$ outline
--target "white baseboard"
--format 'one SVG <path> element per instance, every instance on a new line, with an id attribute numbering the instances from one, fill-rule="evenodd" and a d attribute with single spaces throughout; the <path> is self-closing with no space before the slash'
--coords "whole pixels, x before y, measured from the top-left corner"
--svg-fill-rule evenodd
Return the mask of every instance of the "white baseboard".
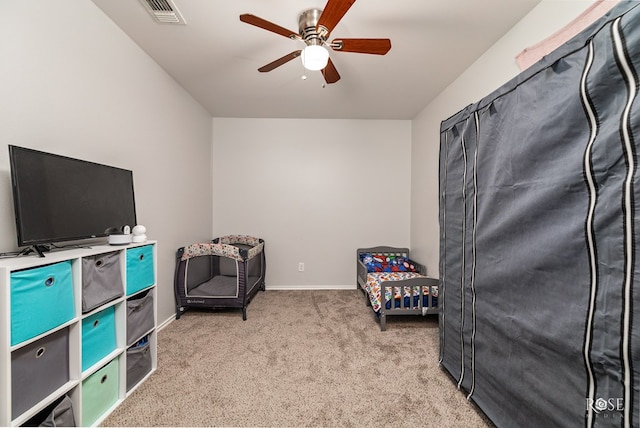
<path id="1" fill-rule="evenodd" d="M 306 286 L 298 285 L 266 285 L 265 289 L 268 291 L 271 290 L 280 290 L 278 291 L 293 290 L 303 291 L 308 290 L 354 290 L 358 287 L 354 284 L 352 285 L 304 285 Z"/>
<path id="2" fill-rule="evenodd" d="M 156 330 L 159 331 L 168 326 L 171 322 L 175 321 L 175 314 L 170 317 L 157 326 Z"/>

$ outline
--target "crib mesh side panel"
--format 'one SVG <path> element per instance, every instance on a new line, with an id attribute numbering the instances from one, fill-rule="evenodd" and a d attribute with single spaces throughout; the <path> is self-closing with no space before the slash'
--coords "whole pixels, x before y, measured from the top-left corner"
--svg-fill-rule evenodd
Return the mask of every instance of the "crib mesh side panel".
<path id="1" fill-rule="evenodd" d="M 440 195 L 442 313 L 440 326 L 442 363 L 458 384 L 498 426 L 640 426 L 640 317 L 634 315 L 640 302 L 640 269 L 636 254 L 640 193 L 637 152 L 640 139 L 640 107 L 638 75 L 640 68 L 640 3 L 622 1 L 605 17 L 540 62 L 486 98 L 444 121 L 441 126 Z"/>
<path id="2" fill-rule="evenodd" d="M 243 268 L 244 268 L 243 272 L 246 272 L 246 281 L 245 286 L 247 289 L 248 298 L 250 298 L 253 290 L 260 285 L 264 271 L 264 253 L 262 252 L 247 260 L 245 260 Z M 249 250 L 251 246 L 243 244 L 234 244 L 242 249 Z"/>
<path id="3" fill-rule="evenodd" d="M 261 272 L 262 268 L 261 263 L 262 259 L 261 255 L 259 255 L 247 261 L 247 274 L 249 277 L 258 278 L 261 276 Z"/>
<path id="4" fill-rule="evenodd" d="M 217 257 L 217 268 L 215 272 L 216 275 L 234 276 L 234 278 L 237 274 L 236 260 L 228 258 L 222 257 Z"/>
<path id="5" fill-rule="evenodd" d="M 200 284 L 208 280 L 215 275 L 219 274 L 219 260 L 221 257 L 212 255 L 210 256 L 206 256 L 194 257 L 188 260 L 188 265 L 186 279 L 186 286 L 188 293 Z"/>

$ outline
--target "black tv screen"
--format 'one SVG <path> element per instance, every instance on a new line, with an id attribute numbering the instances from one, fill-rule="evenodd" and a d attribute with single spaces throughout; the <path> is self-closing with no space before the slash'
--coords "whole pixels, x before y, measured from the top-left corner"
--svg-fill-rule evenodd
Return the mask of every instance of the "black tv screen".
<path id="1" fill-rule="evenodd" d="M 108 236 L 110 229 L 121 229 L 125 224 L 133 227 L 136 223 L 135 202 L 132 171 L 115 167 L 21 147 L 9 145 L 10 163 L 18 246 L 25 246 Z"/>

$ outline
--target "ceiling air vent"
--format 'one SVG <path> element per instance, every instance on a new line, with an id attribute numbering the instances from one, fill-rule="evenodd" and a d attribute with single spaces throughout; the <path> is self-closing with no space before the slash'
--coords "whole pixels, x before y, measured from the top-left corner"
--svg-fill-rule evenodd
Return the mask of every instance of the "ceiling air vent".
<path id="1" fill-rule="evenodd" d="M 177 24 L 187 24 L 175 5 L 172 0 L 140 0 L 145 7 L 156 21 L 160 23 Z"/>

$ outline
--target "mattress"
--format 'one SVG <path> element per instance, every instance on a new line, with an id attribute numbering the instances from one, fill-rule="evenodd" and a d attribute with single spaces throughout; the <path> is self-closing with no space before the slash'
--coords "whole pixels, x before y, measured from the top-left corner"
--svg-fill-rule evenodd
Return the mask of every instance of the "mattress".
<path id="1" fill-rule="evenodd" d="M 191 289 L 186 296 L 197 297 L 230 298 L 234 298 L 238 297 L 238 281 L 236 276 L 217 275 Z M 260 277 L 254 276 L 248 276 L 249 290 L 260 280 Z"/>
<path id="2" fill-rule="evenodd" d="M 233 276 L 218 275 L 211 278 L 207 281 L 200 284 L 188 292 L 188 296 L 215 297 L 237 297 L 237 278 Z"/>

